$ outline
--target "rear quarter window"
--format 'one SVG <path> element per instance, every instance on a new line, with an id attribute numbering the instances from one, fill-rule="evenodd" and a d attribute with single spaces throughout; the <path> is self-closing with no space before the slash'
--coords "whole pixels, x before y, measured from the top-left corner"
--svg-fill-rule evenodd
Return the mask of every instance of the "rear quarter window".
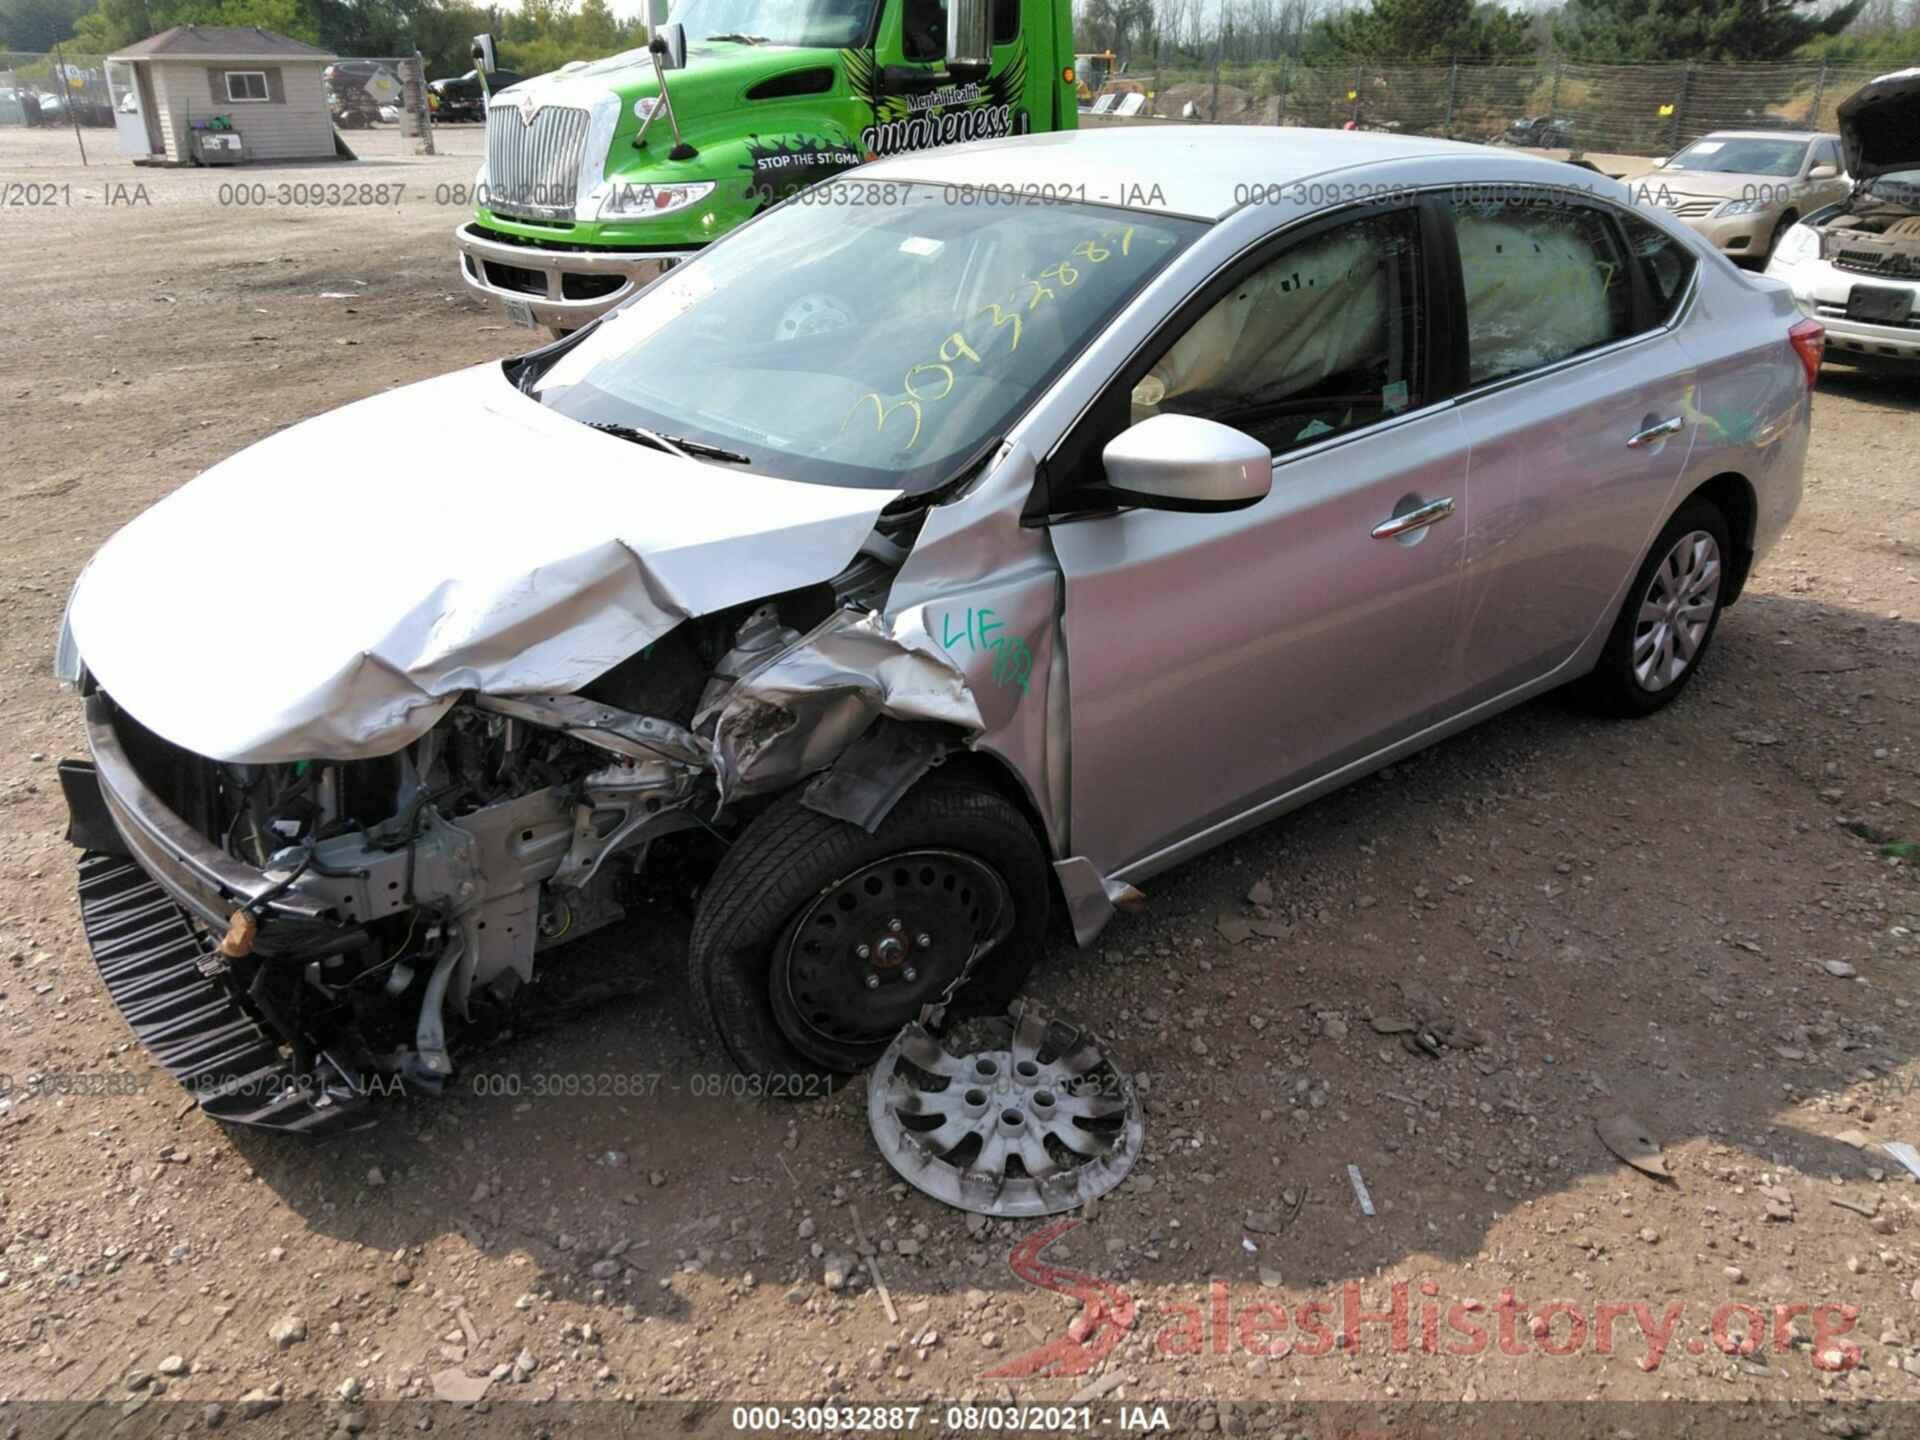
<path id="1" fill-rule="evenodd" d="M 1621 220 L 1633 258 L 1645 281 L 1652 304 L 1652 320 L 1655 325 L 1670 322 L 1698 263 L 1697 258 L 1687 246 L 1657 227 L 1635 216 L 1622 216 Z"/>

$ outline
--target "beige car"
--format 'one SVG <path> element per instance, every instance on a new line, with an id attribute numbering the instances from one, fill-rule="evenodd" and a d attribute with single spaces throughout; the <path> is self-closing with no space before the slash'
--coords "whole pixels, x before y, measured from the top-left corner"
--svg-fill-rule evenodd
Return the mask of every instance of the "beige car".
<path id="1" fill-rule="evenodd" d="M 1720 131 L 1694 142 L 1652 169 L 1626 179 L 1636 203 L 1666 209 L 1731 258 L 1764 265 L 1778 239 L 1804 214 L 1845 199 L 1850 192 L 1838 135 L 1814 132 Z"/>

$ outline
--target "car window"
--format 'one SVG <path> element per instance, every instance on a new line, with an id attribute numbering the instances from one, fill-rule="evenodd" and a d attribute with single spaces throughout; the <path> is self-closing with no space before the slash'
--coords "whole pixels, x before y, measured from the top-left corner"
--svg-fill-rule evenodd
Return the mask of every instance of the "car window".
<path id="1" fill-rule="evenodd" d="M 1707 173 L 1750 174 L 1789 177 L 1799 174 L 1810 142 L 1757 137 L 1709 137 L 1686 147 L 1668 162 L 1667 169 Z"/>
<path id="2" fill-rule="evenodd" d="M 1843 161 L 1836 142 L 1829 140 L 1822 140 L 1817 146 L 1813 163 L 1817 165 L 1822 164 L 1830 164 L 1839 169 L 1843 169 Z"/>
<path id="3" fill-rule="evenodd" d="M 1132 390 L 1131 424 L 1160 413 L 1192 415 L 1233 426 L 1264 442 L 1276 454 L 1419 406 L 1420 356 L 1425 345 L 1416 216 L 1411 209 L 1377 214 L 1320 232 L 1288 248 L 1237 283 L 1171 345 Z"/>
<path id="4" fill-rule="evenodd" d="M 1663 324 L 1670 319 L 1697 265 L 1697 258 L 1686 245 L 1658 227 L 1635 216 L 1621 216 L 1620 221 L 1635 262 L 1639 266 L 1653 303 L 1653 324 Z"/>
<path id="5" fill-rule="evenodd" d="M 910 61 L 939 61 L 946 55 L 946 26 L 947 20 L 945 0 L 906 0 L 903 12 L 903 56 Z"/>
<path id="6" fill-rule="evenodd" d="M 1479 385 L 1542 367 L 1632 333 L 1632 283 L 1611 226 L 1602 211 L 1544 192 L 1538 201 L 1523 197 L 1488 202 L 1458 201 L 1452 207 L 1466 297 L 1470 384 Z"/>
<path id="7" fill-rule="evenodd" d="M 958 186 L 848 179 L 807 190 L 678 266 L 521 381 L 543 404 L 581 423 L 645 428 L 744 455 L 767 474 L 825 484 L 918 491 L 941 483 L 1009 426 L 1159 269 L 1206 229 L 1194 220 L 1073 202 L 1013 206 L 958 194 Z"/>

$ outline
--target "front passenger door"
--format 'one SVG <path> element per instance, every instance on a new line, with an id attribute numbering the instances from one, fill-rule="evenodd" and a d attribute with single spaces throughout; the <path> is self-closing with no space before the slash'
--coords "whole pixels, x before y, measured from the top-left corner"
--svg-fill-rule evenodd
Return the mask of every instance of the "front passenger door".
<path id="1" fill-rule="evenodd" d="M 1126 426 L 1161 412 L 1200 415 L 1262 439 L 1275 456 L 1271 494 L 1250 508 L 1220 515 L 1131 510 L 1053 521 L 1050 538 L 1065 578 L 1064 622 L 1070 691 L 1072 848 L 1114 876 L 1416 730 L 1452 695 L 1451 631 L 1464 554 L 1466 457 L 1457 416 L 1433 397 L 1432 285 L 1420 211 L 1409 205 L 1326 222 L 1228 273 L 1172 324 L 1094 412 L 1093 436 L 1071 436 L 1052 462 L 1070 469 L 1054 508 L 1072 510 L 1072 466 L 1097 476 L 1100 446 Z"/>

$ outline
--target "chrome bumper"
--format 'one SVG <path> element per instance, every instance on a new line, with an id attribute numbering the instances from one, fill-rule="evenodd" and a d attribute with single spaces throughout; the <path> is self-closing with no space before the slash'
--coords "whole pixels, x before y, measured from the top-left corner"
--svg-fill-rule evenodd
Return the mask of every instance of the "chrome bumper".
<path id="1" fill-rule="evenodd" d="M 500 241 L 481 233 L 472 221 L 457 227 L 455 237 L 463 280 L 470 294 L 509 307 L 525 305 L 534 323 L 562 330 L 577 329 L 621 303 L 677 263 L 697 254 L 697 250 L 630 252 L 561 251 Z M 591 298 L 567 298 L 568 276 L 602 281 L 612 276 L 625 282 Z"/>
<path id="2" fill-rule="evenodd" d="M 235 909 L 251 905 L 263 918 L 255 948 L 266 955 L 336 947 L 357 932 L 337 920 L 327 906 L 293 890 L 260 903 L 278 885 L 277 878 L 234 861 L 176 815 L 140 780 L 115 729 L 111 701 L 98 691 L 87 699 L 87 730 L 101 798 L 130 858 L 185 910 L 217 933 L 224 933 Z"/>

